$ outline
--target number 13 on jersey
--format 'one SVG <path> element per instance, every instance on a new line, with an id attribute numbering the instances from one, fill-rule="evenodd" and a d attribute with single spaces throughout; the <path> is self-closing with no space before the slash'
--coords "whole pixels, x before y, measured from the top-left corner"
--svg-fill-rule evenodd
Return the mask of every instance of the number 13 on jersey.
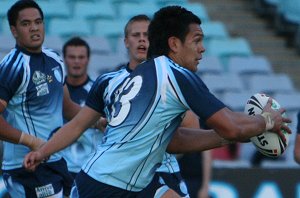
<path id="1" fill-rule="evenodd" d="M 113 105 L 112 106 L 111 120 L 109 124 L 112 126 L 116 126 L 122 123 L 128 115 L 130 111 L 131 107 L 131 102 L 130 102 L 139 92 L 142 86 L 142 77 L 140 76 L 136 76 L 133 78 L 127 78 L 121 86 L 115 93 L 115 100 Z"/>

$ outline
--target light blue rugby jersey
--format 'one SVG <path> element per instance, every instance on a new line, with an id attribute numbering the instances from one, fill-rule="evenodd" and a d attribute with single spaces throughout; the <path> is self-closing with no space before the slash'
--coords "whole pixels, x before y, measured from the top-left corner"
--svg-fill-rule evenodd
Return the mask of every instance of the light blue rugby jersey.
<path id="1" fill-rule="evenodd" d="M 165 153 L 161 165 L 157 170 L 159 172 L 171 173 L 175 173 L 180 171 L 179 165 L 176 158 L 176 155 Z M 114 72 L 113 71 L 112 76 L 114 76 L 114 78 L 110 78 L 109 82 L 112 82 L 108 84 L 112 84 L 114 88 L 112 89 L 108 89 L 108 92 L 110 92 L 114 91 L 115 87 L 119 85 L 118 84 L 122 83 L 125 78 L 133 71 L 128 68 L 128 65 L 126 65 L 122 67 L 118 73 Z M 116 81 L 115 78 L 114 80 L 115 76 L 117 76 Z M 108 110 L 106 113 L 110 114 L 109 113 Z M 116 75 L 119 74 L 120 74 L 120 76 Z M 104 98 L 103 98 L 104 100 L 106 99 Z M 111 74 L 106 74 L 109 75 Z M 110 103 L 109 101 L 108 104 Z"/>
<path id="2" fill-rule="evenodd" d="M 176 64 L 163 55 L 154 59 L 147 61 L 140 65 L 125 79 L 121 77 L 122 74 L 117 73 L 118 76 L 111 81 L 109 81 L 112 76 L 103 75 L 96 80 L 89 94 L 86 104 L 90 107 L 101 113 L 106 112 L 109 123 L 101 147 L 98 147 L 97 153 L 83 166 L 83 170 L 94 179 L 107 184 L 131 191 L 139 191 L 146 187 L 152 179 L 156 170 L 161 164 L 165 150 L 171 138 L 173 133 L 182 121 L 182 116 L 186 110 L 191 109 L 199 116 L 205 120 L 217 111 L 224 107 L 224 104 L 213 96 L 199 77 L 190 71 Z M 104 103 L 102 98 L 105 98 Z"/>
<path id="3" fill-rule="evenodd" d="M 63 122 L 62 114 L 63 94 L 63 88 L 65 73 L 62 58 L 50 49 L 43 48 L 41 53 L 37 54 L 30 53 L 16 46 L 9 54 L 5 56 L 0 65 L 0 98 L 4 100 L 8 103 L 6 110 L 3 115 L 7 122 L 14 127 L 24 132 L 47 141 L 57 129 L 62 126 Z M 9 170 L 22 167 L 24 156 L 31 150 L 25 146 L 4 142 L 4 149 L 2 169 Z M 61 158 L 59 154 L 53 154 L 48 162 L 59 160 Z"/>
<path id="4" fill-rule="evenodd" d="M 103 135 L 102 132 L 96 129 L 90 128 L 85 131 L 80 137 L 80 138 L 71 145 L 66 148 L 62 151 L 62 154 L 64 158 L 67 162 L 68 168 L 68 170 L 72 172 L 77 173 L 81 170 L 81 167 L 86 159 L 88 159 L 88 156 L 95 152 L 97 145 L 101 143 L 101 139 Z M 88 78 L 86 82 L 83 84 L 79 86 L 73 86 L 69 84 L 66 82 L 72 101 L 73 101 L 81 106 L 81 107 L 85 105 L 85 103 L 88 93 L 92 86 L 94 82 L 94 81 L 89 78 Z"/>

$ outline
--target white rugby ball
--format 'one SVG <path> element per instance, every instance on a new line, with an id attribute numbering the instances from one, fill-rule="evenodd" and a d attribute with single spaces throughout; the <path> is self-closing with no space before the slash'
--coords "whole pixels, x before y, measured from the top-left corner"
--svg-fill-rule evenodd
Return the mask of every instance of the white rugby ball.
<path id="1" fill-rule="evenodd" d="M 282 131 L 286 139 L 286 142 L 283 142 L 279 136 L 275 133 L 268 131 L 266 131 L 259 135 L 255 136 L 250 139 L 251 141 L 255 146 L 258 150 L 258 151 L 267 156 L 272 157 L 277 157 L 284 153 L 288 145 L 289 139 L 289 134 L 285 131 L 284 130 Z M 264 94 L 258 93 L 250 97 L 245 106 L 244 113 L 254 116 L 258 114 L 261 114 L 264 107 L 267 103 L 267 102 L 269 98 L 270 97 Z M 272 107 L 275 111 L 280 109 L 280 105 L 276 100 L 272 98 Z M 285 116 L 285 114 L 282 115 Z"/>

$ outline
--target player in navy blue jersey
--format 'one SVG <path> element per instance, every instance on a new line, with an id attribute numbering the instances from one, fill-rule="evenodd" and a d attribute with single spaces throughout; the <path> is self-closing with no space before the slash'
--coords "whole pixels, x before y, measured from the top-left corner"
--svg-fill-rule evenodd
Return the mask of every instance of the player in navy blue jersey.
<path id="1" fill-rule="evenodd" d="M 300 164 L 300 110 L 297 115 L 297 132 L 295 140 L 294 153 L 294 158 L 297 163 Z"/>
<path id="2" fill-rule="evenodd" d="M 8 191 L 11 197 L 63 197 L 63 194 L 68 195 L 70 191 L 72 183 L 72 177 L 68 174 L 66 163 L 59 154 L 52 155 L 47 163 L 43 163 L 35 172 L 28 172 L 22 165 L 24 156 L 29 152 L 38 148 L 42 142 L 47 141 L 63 124 L 62 113 L 66 118 L 70 119 L 79 111 L 80 107 L 71 101 L 66 87 L 64 87 L 64 80 L 65 74 L 63 62 L 60 56 L 50 49 L 44 48 L 42 46 L 44 39 L 44 20 L 43 12 L 35 1 L 26 0 L 22 0 L 14 3 L 8 11 L 7 16 L 11 31 L 16 41 L 16 46 L 5 56 L 0 65 L 0 129 L 1 139 L 4 140 L 4 151 L 2 167 L 3 177 Z"/>
<path id="3" fill-rule="evenodd" d="M 95 82 L 88 96 L 85 107 L 69 122 L 63 127 L 45 144 L 37 151 L 33 151 L 24 158 L 24 166 L 30 170 L 34 170 L 40 162 L 50 155 L 64 148 L 76 139 L 93 123 L 102 115 L 106 115 L 108 123 L 102 143 L 95 154 L 83 165 L 82 170 L 76 177 L 76 185 L 72 190 L 72 197 L 134 197 L 151 182 L 156 170 L 160 166 L 167 147 L 169 152 L 181 152 L 190 150 L 193 145 L 198 145 L 198 149 L 206 149 L 220 146 L 222 140 L 217 134 L 226 139 L 235 141 L 246 140 L 267 130 L 271 130 L 283 137 L 281 130 L 291 131 L 283 122 L 290 122 L 290 120 L 281 116 L 284 109 L 276 111 L 271 108 L 271 98 L 263 110 L 262 115 L 250 116 L 240 113 L 230 111 L 224 104 L 211 94 L 206 86 L 198 76 L 194 73 L 205 49 L 202 44 L 204 34 L 200 26 L 201 22 L 199 18 L 191 12 L 179 6 L 166 6 L 155 13 L 154 17 L 150 23 L 148 31 L 149 47 L 148 54 L 150 59 L 139 65 L 127 78 L 121 78 L 123 70 L 100 76 Z M 204 120 L 208 126 L 214 129 L 204 135 L 197 142 L 191 141 L 185 144 L 181 142 L 177 137 L 188 131 L 199 131 L 195 135 L 200 133 L 201 129 L 184 129 L 180 128 L 176 131 L 181 122 L 185 112 L 190 109 Z M 113 81 L 109 80 L 114 77 Z"/>
<path id="4" fill-rule="evenodd" d="M 87 72 L 90 54 L 90 48 L 87 42 L 82 39 L 78 37 L 73 37 L 66 42 L 63 47 L 63 51 L 64 61 L 67 73 L 66 82 L 70 95 L 71 99 L 75 102 L 81 106 L 85 106 L 85 101 L 94 81 L 88 76 Z M 93 128 L 89 128 L 83 133 L 79 139 L 67 148 L 63 150 L 62 154 L 68 165 L 68 169 L 75 179 L 76 174 L 80 171 L 83 163 L 88 157 L 90 155 L 96 150 L 96 145 L 101 142 L 101 138 L 102 134 L 98 129 Z"/>

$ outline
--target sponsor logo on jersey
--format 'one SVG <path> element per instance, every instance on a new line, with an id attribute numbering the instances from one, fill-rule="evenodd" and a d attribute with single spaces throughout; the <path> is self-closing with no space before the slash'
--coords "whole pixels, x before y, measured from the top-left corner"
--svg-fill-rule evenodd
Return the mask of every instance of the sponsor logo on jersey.
<path id="1" fill-rule="evenodd" d="M 35 85 L 39 85 L 46 82 L 46 75 L 43 73 L 39 71 L 35 71 L 33 75 L 32 80 Z"/>
<path id="2" fill-rule="evenodd" d="M 48 85 L 46 80 L 50 78 L 43 73 L 39 71 L 35 71 L 32 78 L 33 83 L 36 85 L 37 95 L 38 96 L 43 96 L 49 93 Z"/>

